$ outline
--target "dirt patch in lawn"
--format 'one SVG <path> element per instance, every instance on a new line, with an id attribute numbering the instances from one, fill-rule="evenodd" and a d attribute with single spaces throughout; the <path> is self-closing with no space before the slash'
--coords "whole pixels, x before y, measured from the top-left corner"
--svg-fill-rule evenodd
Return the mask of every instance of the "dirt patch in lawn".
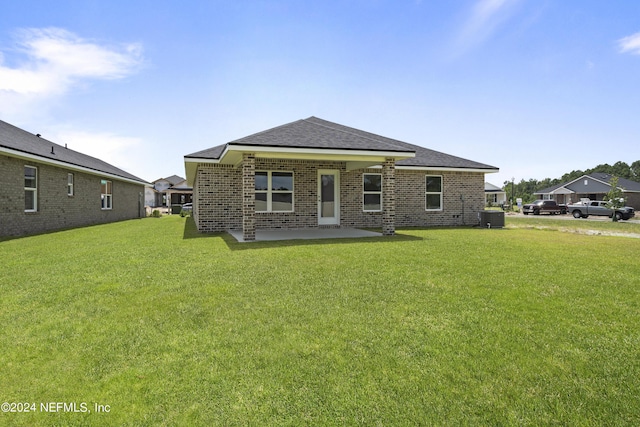
<path id="1" fill-rule="evenodd" d="M 566 227 L 561 227 L 539 226 L 527 225 L 529 226 L 506 226 L 506 228 L 512 228 L 516 229 L 520 228 L 529 229 L 550 230 L 554 230 L 562 232 L 572 233 L 577 234 L 595 236 L 613 236 L 617 237 L 640 238 L 640 233 L 628 233 L 609 231 L 604 230 L 582 229 Z"/>

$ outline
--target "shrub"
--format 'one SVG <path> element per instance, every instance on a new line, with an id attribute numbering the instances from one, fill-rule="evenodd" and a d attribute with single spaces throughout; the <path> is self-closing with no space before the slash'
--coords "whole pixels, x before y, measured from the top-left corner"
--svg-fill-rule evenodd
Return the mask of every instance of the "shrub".
<path id="1" fill-rule="evenodd" d="M 160 218 L 162 215 L 160 211 L 156 209 L 155 211 L 154 209 L 151 216 L 155 218 Z"/>

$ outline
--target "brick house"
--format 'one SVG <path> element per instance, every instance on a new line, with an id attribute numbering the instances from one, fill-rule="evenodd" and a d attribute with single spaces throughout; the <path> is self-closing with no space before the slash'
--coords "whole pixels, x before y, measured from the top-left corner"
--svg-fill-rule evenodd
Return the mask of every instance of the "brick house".
<path id="1" fill-rule="evenodd" d="M 537 191 L 533 194 L 544 200 L 555 200 L 557 203 L 564 204 L 576 203 L 582 199 L 599 200 L 604 200 L 607 193 L 611 190 L 610 180 L 614 177 L 610 174 L 601 172 L 594 172 L 590 174 L 584 175 L 571 181 L 559 184 Z M 636 210 L 640 210 L 640 183 L 619 177 L 618 182 L 618 187 L 622 192 L 626 205 L 632 207 Z"/>
<path id="2" fill-rule="evenodd" d="M 151 182 L 151 186 L 146 187 L 145 192 L 145 206 L 151 208 L 164 206 L 168 207 L 181 205 L 192 202 L 192 188 L 187 186 L 185 178 L 175 175 L 165 178 L 161 178 Z"/>
<path id="3" fill-rule="evenodd" d="M 255 230 L 292 229 L 327 227 L 365 227 L 382 228 L 383 234 L 392 236 L 397 226 L 448 226 L 477 224 L 477 213 L 485 207 L 485 174 L 498 172 L 497 168 L 327 121 L 314 117 L 310 117 L 264 131 L 218 146 L 184 156 L 187 183 L 193 187 L 193 217 L 200 232 L 242 230 L 244 240 L 255 240 Z"/>
<path id="4" fill-rule="evenodd" d="M 96 158 L 74 151 L 18 128 L 0 120 L 0 222 L 0 236 L 17 236 L 129 219 L 144 216 L 144 195 L 145 181 Z"/>

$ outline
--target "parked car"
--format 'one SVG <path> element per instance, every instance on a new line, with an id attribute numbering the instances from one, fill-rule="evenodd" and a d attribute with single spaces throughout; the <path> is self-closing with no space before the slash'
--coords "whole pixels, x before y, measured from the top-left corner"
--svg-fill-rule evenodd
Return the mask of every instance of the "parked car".
<path id="1" fill-rule="evenodd" d="M 599 201 L 583 200 L 581 201 L 567 206 L 568 211 L 572 214 L 574 218 L 586 218 L 590 215 L 599 216 L 606 216 L 610 218 L 615 215 L 617 220 L 624 219 L 622 220 L 627 220 L 635 216 L 634 208 L 627 206 L 615 209 L 607 207 L 607 201 Z"/>
<path id="2" fill-rule="evenodd" d="M 560 206 L 553 200 L 536 200 L 536 201 L 523 205 L 523 212 L 526 216 L 530 213 L 537 215 L 544 213 L 547 213 L 551 215 L 561 214 L 562 210 Z"/>
<path id="3" fill-rule="evenodd" d="M 180 213 L 183 216 L 187 215 L 191 215 L 193 208 L 192 203 L 186 203 L 182 205 Z"/>

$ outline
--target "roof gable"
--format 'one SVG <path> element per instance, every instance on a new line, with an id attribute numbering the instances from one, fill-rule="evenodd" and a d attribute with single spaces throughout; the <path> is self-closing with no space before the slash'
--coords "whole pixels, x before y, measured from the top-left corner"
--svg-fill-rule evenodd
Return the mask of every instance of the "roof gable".
<path id="1" fill-rule="evenodd" d="M 593 177 L 586 175 L 569 183 L 564 187 L 576 193 L 607 193 L 611 189 L 611 185 L 607 181 L 602 181 Z"/>
<path id="2" fill-rule="evenodd" d="M 89 172 L 93 171 L 130 181 L 135 181 L 141 184 L 147 184 L 145 181 L 106 162 L 70 149 L 42 138 L 10 124 L 0 120 L 0 151 L 13 156 L 22 156 L 46 163 L 63 164 L 71 168 L 79 168 Z"/>

